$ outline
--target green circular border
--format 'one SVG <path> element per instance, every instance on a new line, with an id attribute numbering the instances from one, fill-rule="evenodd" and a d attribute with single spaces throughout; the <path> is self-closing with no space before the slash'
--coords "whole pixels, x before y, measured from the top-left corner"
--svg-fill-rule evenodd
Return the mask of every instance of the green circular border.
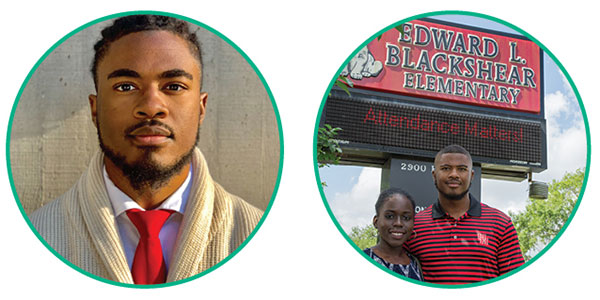
<path id="1" fill-rule="evenodd" d="M 109 284 L 123 287 L 145 289 L 159 288 L 173 286 L 193 280 L 203 276 L 215 270 L 235 256 L 240 251 L 246 246 L 260 228 L 270 211 L 279 188 L 283 166 L 284 148 L 283 135 L 281 121 L 279 113 L 272 92 L 264 78 L 256 66 L 251 60 L 239 47 L 226 37 L 216 30 L 205 24 L 187 17 L 171 13 L 156 11 L 129 11 L 127 12 L 117 13 L 102 17 L 87 23 L 77 28 L 66 35 L 58 41 L 48 50 L 44 54 L 36 63 L 26 77 L 18 93 L 11 111 L 8 125 L 6 146 L 7 168 L 10 185 L 18 207 L 29 227 L 46 248 L 58 258 L 66 264 L 77 271 L 87 276 L 102 282 Z M 139 285 L 116 282 L 96 275 L 88 272 L 73 264 L 58 253 L 43 239 L 34 227 L 23 209 L 16 191 L 12 174 L 10 154 L 10 145 L 12 124 L 16 108 L 23 92 L 30 79 L 40 65 L 46 58 L 56 48 L 73 35 L 94 24 L 114 18 L 130 15 L 138 15 L 140 14 L 151 14 L 168 16 L 183 20 L 201 27 L 211 32 L 219 37 L 226 42 L 240 54 L 254 70 L 260 79 L 268 94 L 276 117 L 279 135 L 280 151 L 277 179 L 270 201 L 260 220 L 254 229 L 239 247 L 232 253 L 220 262 L 208 269 L 196 275 L 180 280 L 168 283 L 152 285 Z"/>
<path id="2" fill-rule="evenodd" d="M 314 130 L 313 145 L 313 160 L 316 182 L 319 188 L 320 194 L 326 209 L 336 227 L 351 246 L 374 265 L 392 275 L 407 281 L 430 287 L 453 289 L 467 288 L 481 286 L 492 283 L 510 276 L 522 270 L 542 256 L 559 238 L 564 232 L 573 218 L 581 202 L 588 180 L 591 155 L 591 141 L 588 121 L 585 109 L 579 93 L 571 77 L 559 61 L 544 45 L 524 31 L 517 27 L 509 23 L 494 17 L 479 13 L 464 11 L 450 10 L 452 11 L 439 11 L 421 14 L 406 18 L 399 21 L 386 27 L 370 37 L 360 45 L 350 55 L 342 64 L 331 81 L 323 97 L 319 110 Z M 403 23 L 417 19 L 439 15 L 464 15 L 482 18 L 490 20 L 508 27 L 527 37 L 541 47 L 544 51 L 556 64 L 568 81 L 578 101 L 583 118 L 586 130 L 587 150 L 586 166 L 584 178 L 577 201 L 569 217 L 557 235 L 541 251 L 522 266 L 498 277 L 480 282 L 460 285 L 448 285 L 422 282 L 402 276 L 388 269 L 369 258 L 357 245 L 355 245 L 343 229 L 335 217 L 328 203 L 322 187 L 321 182 L 317 159 L 317 142 L 319 125 L 325 103 L 330 91 L 342 70 L 359 51 L 361 49 L 378 36 L 391 29 Z"/>

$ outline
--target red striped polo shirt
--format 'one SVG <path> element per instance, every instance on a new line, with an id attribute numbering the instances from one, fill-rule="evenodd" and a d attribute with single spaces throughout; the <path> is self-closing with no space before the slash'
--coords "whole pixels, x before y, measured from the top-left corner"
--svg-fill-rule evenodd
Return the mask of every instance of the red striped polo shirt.
<path id="1" fill-rule="evenodd" d="M 416 256 L 421 262 L 425 281 L 434 283 L 447 284 L 461 284 L 477 282 L 493 278 L 508 272 L 524 264 L 524 259 L 521 252 L 516 231 L 511 220 L 507 215 L 496 209 L 480 203 L 474 196 L 470 195 L 470 206 L 467 212 L 459 219 L 455 219 L 443 211 L 439 201 L 416 215 L 414 225 L 417 236 L 404 244 L 408 250 Z"/>

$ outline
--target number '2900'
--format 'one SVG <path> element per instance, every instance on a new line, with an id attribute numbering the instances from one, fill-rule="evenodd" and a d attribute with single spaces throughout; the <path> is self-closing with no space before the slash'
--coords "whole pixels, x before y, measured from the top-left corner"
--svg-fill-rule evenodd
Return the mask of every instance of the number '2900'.
<path id="1" fill-rule="evenodd" d="M 401 163 L 401 170 L 405 171 L 422 172 L 426 172 L 427 170 L 427 165 L 423 164 L 405 163 Z"/>

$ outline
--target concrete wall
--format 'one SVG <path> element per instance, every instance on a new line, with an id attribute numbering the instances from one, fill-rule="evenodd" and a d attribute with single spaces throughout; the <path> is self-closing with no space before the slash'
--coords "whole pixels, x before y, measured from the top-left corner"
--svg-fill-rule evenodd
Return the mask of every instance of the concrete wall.
<path id="1" fill-rule="evenodd" d="M 106 21 L 87 28 L 73 35 L 46 57 L 31 77 L 19 100 L 12 122 L 10 145 L 10 164 L 17 194 L 26 212 L 30 213 L 65 192 L 75 183 L 86 168 L 93 153 L 99 149 L 96 131 L 91 120 L 87 96 L 95 93 L 92 78 L 89 71 L 93 55 L 93 45 L 100 37 L 99 31 L 113 21 Z M 202 126 L 199 145 L 206 157 L 213 177 L 230 192 L 239 196 L 263 210 L 267 207 L 277 180 L 280 150 L 277 120 L 268 93 L 254 70 L 234 48 L 210 31 L 192 26 L 196 30 L 203 49 L 204 73 L 204 83 L 203 90 L 209 93 L 206 118 Z"/>

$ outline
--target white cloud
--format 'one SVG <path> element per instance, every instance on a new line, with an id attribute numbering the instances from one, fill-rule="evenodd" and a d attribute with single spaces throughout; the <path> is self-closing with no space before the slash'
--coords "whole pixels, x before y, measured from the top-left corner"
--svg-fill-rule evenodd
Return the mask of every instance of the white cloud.
<path id="1" fill-rule="evenodd" d="M 337 192 L 331 199 L 327 199 L 330 206 L 336 218 L 345 231 L 349 232 L 352 227 L 357 226 L 363 226 L 371 223 L 374 212 L 374 205 L 380 192 L 381 169 L 375 168 L 363 168 L 356 183 L 351 188 L 348 192 Z"/>
<path id="2" fill-rule="evenodd" d="M 545 103 L 546 119 L 554 119 L 558 118 L 562 115 L 567 113 L 569 109 L 568 99 L 561 91 L 559 91 L 546 95 L 545 96 Z"/>
<path id="3" fill-rule="evenodd" d="M 528 182 L 525 180 L 521 182 L 513 182 L 488 179 L 482 179 L 482 201 L 490 206 L 498 209 L 507 214 L 510 211 L 514 212 L 521 211 L 525 208 L 526 202 L 528 198 Z"/>
<path id="4" fill-rule="evenodd" d="M 562 80 L 563 86 L 563 90 L 566 91 L 567 95 L 568 98 L 573 100 L 576 101 L 576 99 L 574 91 L 571 86 L 571 85 L 567 79 L 562 72 L 558 73 L 560 74 Z"/>
<path id="5" fill-rule="evenodd" d="M 585 167 L 587 155 L 587 145 L 585 129 L 582 122 L 577 122 L 575 126 L 568 128 L 564 128 L 560 130 L 548 129 L 548 169 L 540 174 L 540 178 L 545 180 L 560 179 L 567 172 L 571 172 L 579 168 Z"/>
<path id="6" fill-rule="evenodd" d="M 563 78 L 564 90 L 556 92 L 546 96 L 547 139 L 548 165 L 547 170 L 539 174 L 539 178 L 545 180 L 560 179 L 567 172 L 572 172 L 579 168 L 585 167 L 587 155 L 587 144 L 585 128 L 581 111 L 573 91 L 568 84 L 564 75 Z"/>

